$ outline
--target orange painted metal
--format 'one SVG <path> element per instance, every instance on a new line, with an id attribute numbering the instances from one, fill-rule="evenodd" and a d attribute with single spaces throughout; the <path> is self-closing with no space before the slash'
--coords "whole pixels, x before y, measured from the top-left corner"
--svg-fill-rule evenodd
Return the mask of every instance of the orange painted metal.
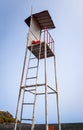
<path id="1" fill-rule="evenodd" d="M 49 125 L 48 128 L 48 130 L 54 130 L 54 125 Z"/>

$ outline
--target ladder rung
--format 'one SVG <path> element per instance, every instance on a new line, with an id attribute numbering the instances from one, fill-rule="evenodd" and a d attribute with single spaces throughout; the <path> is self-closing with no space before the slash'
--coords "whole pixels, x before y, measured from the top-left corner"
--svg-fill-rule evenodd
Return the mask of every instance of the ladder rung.
<path id="1" fill-rule="evenodd" d="M 31 85 L 21 86 L 21 88 L 29 88 L 37 86 L 45 86 L 45 82 L 44 84 L 33 84 Z M 24 90 L 27 91 L 29 90 Z"/>
<path id="2" fill-rule="evenodd" d="M 30 60 L 37 59 L 35 56 L 34 58 L 30 58 Z"/>
<path id="3" fill-rule="evenodd" d="M 26 90 L 29 91 L 35 91 L 37 89 L 29 89 L 31 90 Z"/>
<path id="4" fill-rule="evenodd" d="M 34 103 L 23 103 L 23 105 L 34 105 Z"/>
<path id="5" fill-rule="evenodd" d="M 32 66 L 34 67 L 30 67 L 27 69 L 31 69 L 39 67 L 37 66 Z"/>
<path id="6" fill-rule="evenodd" d="M 28 79 L 33 79 L 38 77 L 28 77 L 30 78 L 25 78 Z"/>
<path id="7" fill-rule="evenodd" d="M 32 121 L 32 119 L 23 119 L 23 118 L 20 120 L 27 120 Z"/>

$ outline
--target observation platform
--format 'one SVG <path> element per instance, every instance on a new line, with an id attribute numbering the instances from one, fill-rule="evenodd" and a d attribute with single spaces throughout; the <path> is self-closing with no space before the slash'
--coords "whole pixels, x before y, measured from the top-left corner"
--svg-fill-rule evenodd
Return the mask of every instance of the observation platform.
<path id="1" fill-rule="evenodd" d="M 31 52 L 32 50 L 33 55 L 35 55 L 37 59 L 42 59 L 45 58 L 45 43 L 43 41 L 42 43 L 38 44 L 34 44 L 31 50 L 31 46 L 28 46 L 28 48 Z M 50 57 L 54 56 L 54 53 L 50 47 L 49 44 L 46 43 L 47 52 L 46 50 L 47 54 L 46 58 L 47 56 L 47 58 Z M 41 47 L 40 58 L 39 57 L 40 44 L 41 44 Z"/>

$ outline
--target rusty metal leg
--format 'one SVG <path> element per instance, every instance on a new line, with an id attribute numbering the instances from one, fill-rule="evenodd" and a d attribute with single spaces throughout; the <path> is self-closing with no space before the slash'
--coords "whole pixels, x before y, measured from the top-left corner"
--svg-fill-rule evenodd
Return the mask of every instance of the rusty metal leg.
<path id="1" fill-rule="evenodd" d="M 18 112 L 20 100 L 21 94 L 21 89 L 20 87 L 19 94 L 17 105 L 16 111 L 15 122 L 14 130 L 17 130 L 18 116 Z"/>
<path id="2" fill-rule="evenodd" d="M 14 130 L 17 130 L 18 117 L 18 112 L 20 100 L 22 88 L 21 88 L 24 76 L 25 65 L 26 63 L 27 51 L 27 45 L 26 47 L 25 55 L 24 59 L 24 63 L 22 73 L 20 85 L 20 87 L 18 99 L 16 111 L 15 122 Z"/>
<path id="3" fill-rule="evenodd" d="M 56 97 L 57 107 L 57 111 L 58 123 L 59 130 L 61 130 L 60 118 L 59 107 L 58 94 L 58 88 L 57 81 L 56 68 L 56 60 L 54 55 L 54 64 L 55 74 L 55 78 L 56 90 L 57 94 L 56 92 Z"/>
<path id="4" fill-rule="evenodd" d="M 46 42 L 45 45 L 45 58 L 44 62 L 45 70 L 45 120 L 46 126 L 46 130 L 48 130 L 48 107 L 47 94 L 47 78 L 46 65 L 46 61 L 47 53 Z"/>

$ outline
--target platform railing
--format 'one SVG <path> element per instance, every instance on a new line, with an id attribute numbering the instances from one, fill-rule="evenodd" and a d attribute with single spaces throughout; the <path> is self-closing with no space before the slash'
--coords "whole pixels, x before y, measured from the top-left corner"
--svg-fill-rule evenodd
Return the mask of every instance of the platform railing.
<path id="1" fill-rule="evenodd" d="M 42 41 L 43 41 L 48 44 L 48 45 L 52 51 L 53 53 L 54 51 L 54 41 L 52 37 L 47 28 L 46 28 L 42 31 L 41 40 Z"/>

